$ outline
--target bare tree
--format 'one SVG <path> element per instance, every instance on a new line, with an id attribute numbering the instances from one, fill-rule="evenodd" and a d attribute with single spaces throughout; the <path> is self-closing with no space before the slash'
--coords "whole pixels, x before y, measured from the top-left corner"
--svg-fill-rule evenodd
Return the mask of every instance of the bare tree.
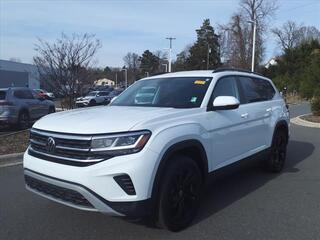
<path id="1" fill-rule="evenodd" d="M 123 60 L 125 64 L 128 69 L 138 69 L 140 64 L 139 59 L 139 55 L 135 53 L 131 52 L 128 52 L 123 58 Z"/>
<path id="2" fill-rule="evenodd" d="M 300 35 L 300 44 L 304 42 L 310 42 L 312 40 L 319 40 L 320 42 L 320 33 L 319 29 L 313 26 L 303 26 L 299 29 Z"/>
<path id="3" fill-rule="evenodd" d="M 295 22 L 291 21 L 287 21 L 287 22 L 283 24 L 281 28 L 276 28 L 272 29 L 272 33 L 277 37 L 277 41 L 278 43 L 281 47 L 283 51 L 290 49 L 291 49 L 296 46 L 299 42 L 301 38 L 301 34 L 300 30 L 301 26 L 298 26 Z"/>
<path id="4" fill-rule="evenodd" d="M 253 28 L 253 24 L 251 24 L 247 21 L 255 21 L 257 25 L 256 40 L 255 62 L 257 66 L 262 61 L 265 49 L 264 44 L 264 35 L 268 29 L 269 21 L 275 12 L 277 8 L 275 0 L 240 0 L 240 8 L 238 12 L 233 15 L 229 23 L 220 27 L 221 53 L 226 65 L 230 65 L 234 67 L 250 68 L 252 54 Z"/>
<path id="5" fill-rule="evenodd" d="M 128 79 L 128 83 L 131 84 L 137 79 L 139 74 L 140 60 L 140 56 L 137 54 L 132 52 L 128 52 L 123 58 L 123 60 L 127 69 Z"/>
<path id="6" fill-rule="evenodd" d="M 320 40 L 320 32 L 316 27 L 312 26 L 303 26 L 302 24 L 298 25 L 298 24 L 292 21 L 288 21 L 281 26 L 282 27 L 272 29 L 272 33 L 276 36 L 278 44 L 282 49 L 284 51 L 291 49 L 299 45 L 304 42 L 308 42 L 314 39 Z"/>
<path id="7" fill-rule="evenodd" d="M 81 35 L 77 34 L 74 34 L 70 37 L 62 33 L 60 38 L 53 43 L 40 39 L 38 43 L 35 47 L 37 54 L 34 58 L 34 63 L 37 65 L 40 76 L 55 92 L 67 97 L 69 102 L 69 107 L 72 108 L 76 93 L 80 91 L 88 78 L 88 73 L 87 69 L 91 66 L 94 57 L 97 51 L 101 46 L 100 42 L 94 35 L 86 34 Z"/>

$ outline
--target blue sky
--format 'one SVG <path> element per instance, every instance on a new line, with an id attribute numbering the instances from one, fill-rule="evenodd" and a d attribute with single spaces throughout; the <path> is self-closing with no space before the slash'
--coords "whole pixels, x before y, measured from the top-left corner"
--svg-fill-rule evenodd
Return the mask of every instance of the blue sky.
<path id="1" fill-rule="evenodd" d="M 19 58 L 24 62 L 31 63 L 34 53 L 34 45 L 37 41 L 37 37 L 53 42 L 63 32 L 68 33 L 93 33 L 102 42 L 102 46 L 97 55 L 97 66 L 119 66 L 123 65 L 122 57 L 129 51 L 141 54 L 146 48 L 152 51 L 163 50 L 168 47 L 167 35 L 177 37 L 173 44 L 173 53 L 177 54 L 187 45 L 195 41 L 196 37 L 195 29 L 199 27 L 205 18 L 209 18 L 214 27 L 228 22 L 231 16 L 238 8 L 239 0 L 189 0 L 185 1 L 181 0 L 170 1 L 166 0 L 146 0 L 142 1 L 128 0 L 85 1 L 65 0 L 48 1 L 42 0 L 0 0 L 0 59 Z M 308 25 L 313 25 L 320 28 L 320 0 L 278 0 L 279 8 L 275 17 L 269 22 L 273 26 L 279 26 L 287 20 L 291 20 Z M 267 42 L 266 60 L 279 52 L 275 44 L 275 40 L 271 34 L 267 34 L 266 44 Z"/>

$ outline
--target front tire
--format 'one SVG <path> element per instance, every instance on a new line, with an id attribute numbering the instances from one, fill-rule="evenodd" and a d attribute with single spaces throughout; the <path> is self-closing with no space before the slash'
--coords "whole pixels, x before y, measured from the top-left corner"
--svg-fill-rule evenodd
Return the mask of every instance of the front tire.
<path id="1" fill-rule="evenodd" d="M 24 111 L 23 111 L 19 113 L 18 120 L 18 128 L 22 130 L 26 129 L 28 128 L 30 124 L 30 120 L 28 112 Z"/>
<path id="2" fill-rule="evenodd" d="M 188 157 L 179 155 L 169 160 L 170 164 L 166 169 L 163 177 L 161 183 L 158 207 L 158 221 L 160 226 L 166 228 L 171 231 L 179 231 L 190 225 L 194 219 L 197 213 L 202 186 L 202 176 L 199 167 L 195 161 Z"/>
<path id="3" fill-rule="evenodd" d="M 277 130 L 273 138 L 271 149 L 267 160 L 267 169 L 271 172 L 278 173 L 282 171 L 284 167 L 285 164 L 287 147 L 288 139 L 287 133 L 283 130 Z"/>
<path id="4" fill-rule="evenodd" d="M 90 106 L 96 106 L 97 104 L 98 103 L 94 100 L 90 100 L 89 105 Z"/>

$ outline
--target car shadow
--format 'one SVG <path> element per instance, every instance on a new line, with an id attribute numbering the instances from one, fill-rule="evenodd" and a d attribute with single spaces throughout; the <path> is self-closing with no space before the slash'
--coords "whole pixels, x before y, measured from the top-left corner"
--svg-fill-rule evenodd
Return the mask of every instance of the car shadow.
<path id="1" fill-rule="evenodd" d="M 197 218 L 193 223 L 196 224 L 211 216 L 259 188 L 271 180 L 282 174 L 276 174 L 268 173 L 261 168 L 261 162 L 257 161 L 244 161 L 244 163 L 234 166 L 228 167 L 220 171 L 210 179 L 204 192 L 204 196 L 201 202 L 201 206 Z M 296 166 L 297 164 L 303 161 L 312 154 L 315 148 L 313 144 L 307 142 L 295 141 L 290 141 L 288 147 L 286 163 L 283 173 L 294 173 L 300 171 Z"/>

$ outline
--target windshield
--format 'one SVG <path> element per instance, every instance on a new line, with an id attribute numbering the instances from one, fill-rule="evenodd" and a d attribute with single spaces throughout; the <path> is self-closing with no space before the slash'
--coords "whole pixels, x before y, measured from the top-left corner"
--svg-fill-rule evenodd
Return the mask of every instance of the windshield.
<path id="1" fill-rule="evenodd" d="M 191 108 L 200 107 L 201 104 L 212 78 L 204 77 L 173 77 L 171 78 L 161 78 L 138 81 L 120 95 L 111 105 L 116 106 L 139 106 L 162 107 L 185 108 Z"/>

